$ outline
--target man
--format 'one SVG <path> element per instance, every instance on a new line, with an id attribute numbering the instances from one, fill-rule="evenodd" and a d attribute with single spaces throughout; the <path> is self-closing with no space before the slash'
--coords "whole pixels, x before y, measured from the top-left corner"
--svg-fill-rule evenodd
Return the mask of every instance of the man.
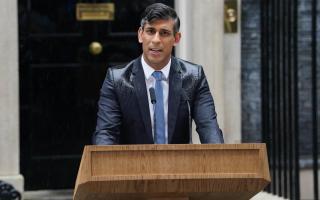
<path id="1" fill-rule="evenodd" d="M 201 66 L 176 58 L 171 55 L 173 47 L 177 45 L 181 37 L 179 30 L 180 22 L 176 13 L 172 8 L 160 3 L 155 3 L 146 8 L 142 16 L 141 25 L 138 31 L 138 41 L 142 44 L 143 54 L 138 58 L 123 66 L 109 68 L 101 90 L 96 130 L 93 139 L 93 143 L 98 145 L 121 144 L 169 144 L 188 143 L 191 139 L 191 123 L 190 116 L 195 120 L 201 143 L 223 143 L 223 138 L 222 133 L 218 126 L 214 104 L 205 75 Z"/>

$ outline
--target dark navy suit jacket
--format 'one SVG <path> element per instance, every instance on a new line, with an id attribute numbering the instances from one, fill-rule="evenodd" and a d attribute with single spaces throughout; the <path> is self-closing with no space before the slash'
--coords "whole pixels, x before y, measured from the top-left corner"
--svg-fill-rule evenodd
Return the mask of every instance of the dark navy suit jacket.
<path id="1" fill-rule="evenodd" d="M 100 97 L 98 104 L 99 110 L 98 109 L 97 125 L 93 137 L 93 144 L 101 145 L 114 144 L 150 144 L 154 143 L 152 132 L 151 122 L 148 99 L 144 73 L 141 62 L 141 57 L 140 57 L 123 66 L 109 68 L 101 90 Z M 191 110 L 191 115 L 196 124 L 201 143 L 223 143 L 223 137 L 217 121 L 213 98 L 210 92 L 204 72 L 201 66 L 173 57 L 172 56 L 169 77 L 168 116 L 168 144 L 189 143 L 190 136 L 189 131 L 189 114 L 187 100 L 190 104 Z"/>

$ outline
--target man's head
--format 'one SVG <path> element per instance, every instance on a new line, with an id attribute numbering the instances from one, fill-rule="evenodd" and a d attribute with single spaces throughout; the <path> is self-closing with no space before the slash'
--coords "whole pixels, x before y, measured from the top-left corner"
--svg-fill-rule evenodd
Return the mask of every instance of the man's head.
<path id="1" fill-rule="evenodd" d="M 144 27 L 146 23 L 151 23 L 156 20 L 162 19 L 163 20 L 167 20 L 172 19 L 174 22 L 174 33 L 175 33 L 179 32 L 180 24 L 180 20 L 176 13 L 174 9 L 168 6 L 161 3 L 154 3 L 146 8 L 141 17 L 141 20 L 140 25 L 142 28 Z"/>
<path id="2" fill-rule="evenodd" d="M 142 43 L 143 49 L 143 56 L 146 62 L 152 67 L 157 70 L 162 69 L 169 61 L 173 47 L 180 41 L 181 35 L 179 32 L 180 21 L 175 11 L 170 7 L 160 3 L 156 3 L 147 7 L 144 12 L 141 19 L 141 27 L 139 28 L 138 35 L 139 42 Z"/>

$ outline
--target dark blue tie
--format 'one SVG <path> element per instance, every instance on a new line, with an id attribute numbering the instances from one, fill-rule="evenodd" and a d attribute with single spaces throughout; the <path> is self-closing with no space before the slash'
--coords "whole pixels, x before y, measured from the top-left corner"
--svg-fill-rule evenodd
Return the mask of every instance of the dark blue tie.
<path id="1" fill-rule="evenodd" d="M 163 75 L 161 71 L 154 71 L 152 75 L 156 80 L 155 86 L 156 102 L 155 108 L 154 113 L 155 111 L 154 120 L 154 126 L 155 134 L 154 132 L 155 143 L 160 144 L 165 144 L 165 125 L 164 110 L 163 89 L 161 81 L 162 81 L 163 77 Z"/>

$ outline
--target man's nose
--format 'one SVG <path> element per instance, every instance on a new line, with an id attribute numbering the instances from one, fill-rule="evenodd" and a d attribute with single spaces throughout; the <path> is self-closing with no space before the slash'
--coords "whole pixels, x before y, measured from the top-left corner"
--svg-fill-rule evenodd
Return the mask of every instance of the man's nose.
<path id="1" fill-rule="evenodd" d="M 152 42 L 156 42 L 154 43 L 160 42 L 160 36 L 159 32 L 156 32 L 156 33 L 152 39 Z"/>

